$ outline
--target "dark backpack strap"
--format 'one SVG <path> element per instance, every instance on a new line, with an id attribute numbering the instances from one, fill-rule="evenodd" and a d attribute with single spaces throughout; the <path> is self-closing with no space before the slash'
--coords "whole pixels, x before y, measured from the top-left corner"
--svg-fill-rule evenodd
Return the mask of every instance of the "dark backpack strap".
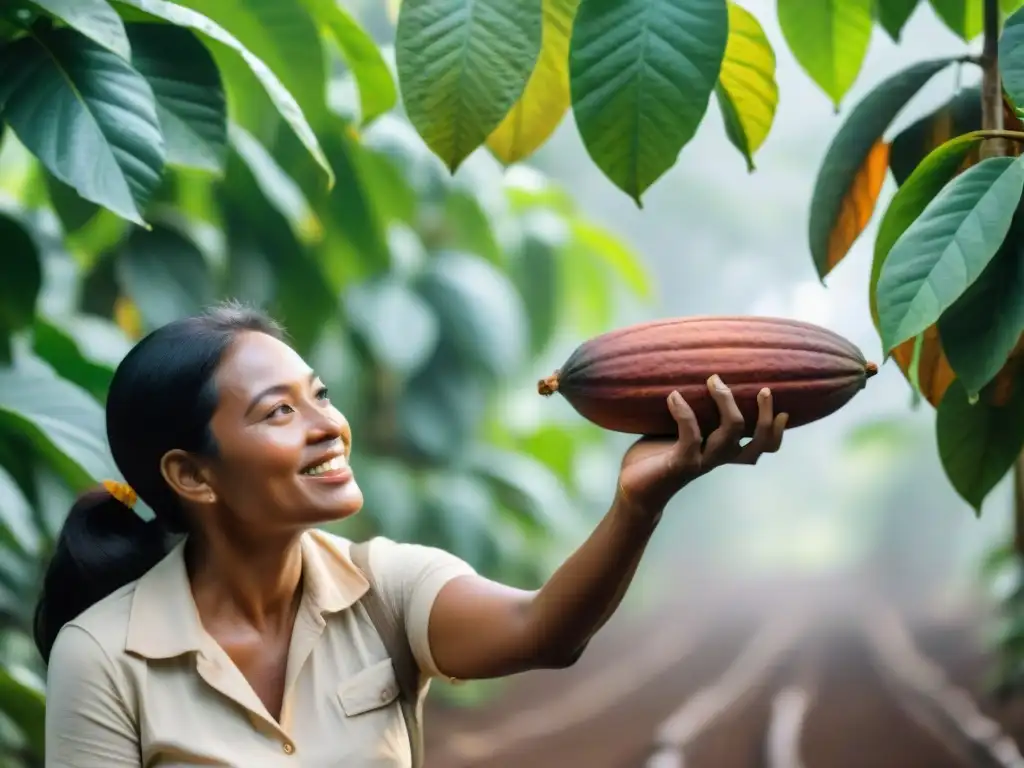
<path id="1" fill-rule="evenodd" d="M 352 543 L 350 551 L 351 560 L 364 574 L 371 585 L 361 600 L 392 661 L 400 691 L 400 704 L 410 738 L 413 768 L 420 768 L 423 764 L 423 750 L 421 725 L 422 717 L 420 694 L 420 671 L 409 644 L 405 628 L 404 616 L 388 608 L 379 593 L 369 561 L 369 542 Z"/>

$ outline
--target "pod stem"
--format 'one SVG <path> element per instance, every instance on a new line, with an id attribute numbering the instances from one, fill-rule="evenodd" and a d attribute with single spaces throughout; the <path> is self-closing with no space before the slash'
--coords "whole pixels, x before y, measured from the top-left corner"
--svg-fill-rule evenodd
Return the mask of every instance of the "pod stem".
<path id="1" fill-rule="evenodd" d="M 538 392 L 543 396 L 549 396 L 558 391 L 559 385 L 559 371 L 556 370 L 553 374 L 543 379 L 538 382 Z"/>
<path id="2" fill-rule="evenodd" d="M 869 378 L 877 374 L 878 372 L 878 367 L 876 363 L 868 361 L 865 365 L 865 369 L 866 377 Z"/>

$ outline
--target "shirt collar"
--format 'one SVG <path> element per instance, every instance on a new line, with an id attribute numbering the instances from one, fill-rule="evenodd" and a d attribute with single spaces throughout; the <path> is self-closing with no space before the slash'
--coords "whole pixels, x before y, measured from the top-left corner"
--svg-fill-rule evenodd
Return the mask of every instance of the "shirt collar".
<path id="1" fill-rule="evenodd" d="M 138 580 L 132 599 L 125 650 L 149 659 L 169 658 L 200 650 L 209 637 L 203 628 L 193 597 L 184 561 L 185 539 L 174 546 L 167 556 Z M 303 598 L 314 612 L 322 616 L 343 611 L 360 599 L 369 587 L 367 580 L 349 558 L 346 541 L 316 529 L 304 533 L 300 539 L 303 561 Z"/>

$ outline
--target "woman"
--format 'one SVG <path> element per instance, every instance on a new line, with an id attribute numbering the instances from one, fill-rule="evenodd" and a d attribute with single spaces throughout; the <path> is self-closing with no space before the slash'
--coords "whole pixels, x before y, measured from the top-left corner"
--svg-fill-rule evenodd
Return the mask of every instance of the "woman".
<path id="1" fill-rule="evenodd" d="M 727 388 L 714 376 L 709 383 L 723 423 L 704 443 L 692 411 L 676 392 L 667 401 L 680 429 L 676 441 L 641 440 L 626 453 L 612 507 L 585 543 L 536 592 L 516 589 L 481 578 L 464 562 L 441 550 L 379 538 L 359 547 L 359 568 L 351 542 L 313 528 L 358 513 L 364 499 L 348 464 L 353 434 L 317 376 L 283 340 L 279 327 L 257 311 L 226 305 L 201 316 L 176 321 L 148 335 L 120 362 L 106 404 L 109 449 L 127 484 L 112 483 L 77 500 L 62 529 L 36 614 L 36 643 L 47 662 L 46 765 L 85 768 L 136 766 L 409 766 L 419 759 L 418 709 L 431 678 L 480 679 L 572 664 L 620 602 L 667 501 L 688 482 L 724 463 L 754 463 L 762 453 L 779 449 L 786 416 L 773 417 L 770 392 L 761 392 L 757 433 L 747 446 L 739 447 L 741 416 Z M 414 664 L 413 705 L 403 707 L 401 658 Z M 156 512 L 148 523 L 130 509 L 136 492 Z"/>

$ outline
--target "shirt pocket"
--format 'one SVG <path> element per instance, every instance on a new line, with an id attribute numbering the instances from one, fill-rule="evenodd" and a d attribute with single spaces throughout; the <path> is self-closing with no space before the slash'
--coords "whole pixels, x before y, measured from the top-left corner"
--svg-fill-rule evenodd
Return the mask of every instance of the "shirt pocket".
<path id="1" fill-rule="evenodd" d="M 373 664 L 350 677 L 339 686 L 338 693 L 342 708 L 347 716 L 354 717 L 389 706 L 398 699 L 400 691 L 395 672 L 390 657 Z"/>

